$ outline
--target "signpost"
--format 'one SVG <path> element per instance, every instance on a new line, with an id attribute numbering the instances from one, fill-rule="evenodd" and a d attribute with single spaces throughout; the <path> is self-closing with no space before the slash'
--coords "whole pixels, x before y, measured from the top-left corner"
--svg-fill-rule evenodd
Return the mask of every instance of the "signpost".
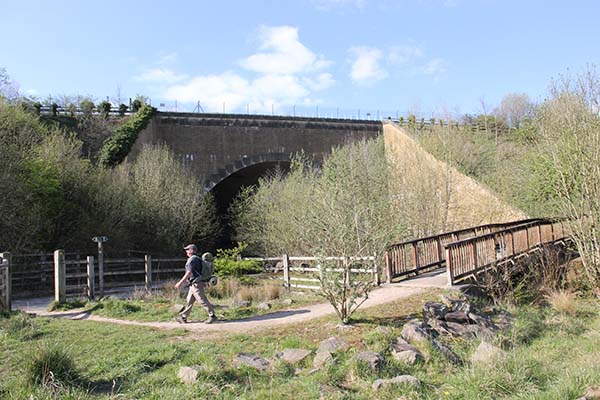
<path id="1" fill-rule="evenodd" d="M 103 264 L 103 243 L 108 241 L 108 236 L 97 236 L 92 238 L 93 241 L 98 243 L 98 268 L 99 286 L 98 288 L 100 297 L 104 297 L 104 287 Z"/>

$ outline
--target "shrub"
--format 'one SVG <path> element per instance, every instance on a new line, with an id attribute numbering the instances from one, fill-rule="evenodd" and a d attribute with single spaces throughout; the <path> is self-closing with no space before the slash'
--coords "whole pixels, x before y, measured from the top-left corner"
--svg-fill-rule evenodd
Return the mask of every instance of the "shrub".
<path id="1" fill-rule="evenodd" d="M 244 243 L 238 243 L 237 247 L 230 249 L 221 249 L 217 250 L 217 255 L 214 261 L 214 270 L 216 275 L 221 276 L 234 276 L 238 277 L 244 274 L 257 273 L 261 273 L 264 269 L 260 261 L 252 260 L 244 260 L 240 259 L 242 253 L 248 246 Z"/>
<path id="2" fill-rule="evenodd" d="M 51 112 L 52 116 L 56 116 L 58 112 L 58 104 L 56 103 L 52 103 L 51 106 Z"/>
<path id="3" fill-rule="evenodd" d="M 37 351 L 33 351 L 26 367 L 25 376 L 28 383 L 40 385 L 50 389 L 59 389 L 65 386 L 71 386 L 75 384 L 79 378 L 79 376 L 72 358 L 67 349 L 57 344 L 47 344 L 41 346 Z"/>

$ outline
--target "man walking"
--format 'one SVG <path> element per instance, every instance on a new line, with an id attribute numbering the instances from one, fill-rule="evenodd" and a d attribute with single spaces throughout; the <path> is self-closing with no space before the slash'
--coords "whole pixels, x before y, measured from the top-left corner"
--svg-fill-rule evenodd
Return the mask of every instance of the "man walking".
<path id="1" fill-rule="evenodd" d="M 191 311 L 192 307 L 196 300 L 207 310 L 209 318 L 204 322 L 208 324 L 215 322 L 217 318 L 214 311 L 214 308 L 206 296 L 205 292 L 206 282 L 201 280 L 203 265 L 203 261 L 197 254 L 197 248 L 195 244 L 190 244 L 184 248 L 188 257 L 185 267 L 185 275 L 174 285 L 177 290 L 187 281 L 189 282 L 189 288 L 184 308 L 180 312 L 176 320 L 181 323 L 187 323 L 187 318 Z"/>

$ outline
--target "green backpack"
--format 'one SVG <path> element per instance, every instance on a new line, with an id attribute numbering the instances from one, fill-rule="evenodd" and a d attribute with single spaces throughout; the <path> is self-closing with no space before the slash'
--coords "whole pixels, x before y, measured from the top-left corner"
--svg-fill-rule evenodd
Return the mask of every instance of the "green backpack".
<path id="1" fill-rule="evenodd" d="M 213 262 L 213 255 L 209 252 L 207 252 L 202 255 L 202 269 L 201 273 L 200 280 L 204 282 L 208 282 L 213 287 L 216 283 L 216 279 L 213 285 L 213 278 L 213 269 L 214 271 Z"/>

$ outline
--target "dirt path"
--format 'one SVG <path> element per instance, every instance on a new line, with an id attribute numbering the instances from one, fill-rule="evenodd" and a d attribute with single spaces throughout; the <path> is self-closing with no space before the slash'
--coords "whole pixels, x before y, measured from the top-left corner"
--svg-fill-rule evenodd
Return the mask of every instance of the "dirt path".
<path id="1" fill-rule="evenodd" d="M 73 310 L 61 312 L 47 312 L 48 303 L 40 299 L 36 302 L 32 301 L 28 302 L 24 301 L 16 302 L 14 308 L 37 315 L 75 320 L 85 320 L 128 325 L 152 327 L 162 329 L 185 329 L 189 331 L 200 333 L 214 333 L 218 332 L 239 333 L 252 333 L 284 325 L 299 323 L 336 313 L 330 303 L 324 303 L 290 309 L 238 320 L 223 320 L 209 325 L 199 321 L 192 321 L 186 324 L 180 324 L 176 322 L 141 322 L 102 317 L 87 313 L 82 310 Z M 426 288 L 437 287 L 446 287 L 445 283 L 441 283 L 439 276 L 435 275 L 428 278 L 424 277 L 409 281 L 381 286 L 371 292 L 368 300 L 362 305 L 361 309 L 383 304 L 424 292 Z"/>

